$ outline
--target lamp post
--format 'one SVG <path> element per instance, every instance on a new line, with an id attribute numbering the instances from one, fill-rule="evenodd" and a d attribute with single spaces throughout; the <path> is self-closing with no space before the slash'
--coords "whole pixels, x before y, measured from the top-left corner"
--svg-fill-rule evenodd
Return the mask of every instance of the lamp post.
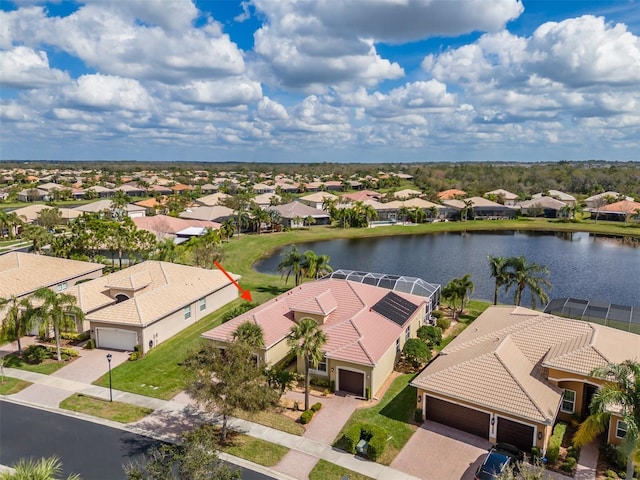
<path id="1" fill-rule="evenodd" d="M 112 402 L 112 383 L 111 364 L 112 354 L 108 353 L 106 356 L 108 362 L 109 370 L 109 388 L 110 398 L 110 402 Z"/>

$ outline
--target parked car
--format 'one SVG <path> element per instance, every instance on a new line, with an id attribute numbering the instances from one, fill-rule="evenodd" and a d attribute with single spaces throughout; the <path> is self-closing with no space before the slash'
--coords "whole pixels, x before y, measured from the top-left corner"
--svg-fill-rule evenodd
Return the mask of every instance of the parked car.
<path id="1" fill-rule="evenodd" d="M 474 477 L 475 480 L 494 480 L 509 467 L 517 469 L 518 462 L 522 461 L 524 457 L 523 452 L 516 447 L 507 443 L 496 443 L 490 450 L 481 466 L 478 469 Z"/>

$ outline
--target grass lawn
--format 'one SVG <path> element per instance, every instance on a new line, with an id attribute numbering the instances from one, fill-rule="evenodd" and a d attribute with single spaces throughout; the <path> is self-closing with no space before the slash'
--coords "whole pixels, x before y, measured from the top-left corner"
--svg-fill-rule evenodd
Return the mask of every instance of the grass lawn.
<path id="1" fill-rule="evenodd" d="M 29 382 L 14 378 L 5 376 L 0 379 L 0 395 L 9 395 L 17 393 L 24 389 L 32 384 Z"/>
<path id="2" fill-rule="evenodd" d="M 454 325 L 449 333 L 435 349 L 440 352 L 444 348 L 455 338 L 482 313 L 492 304 L 489 302 L 478 300 L 470 300 L 465 308 L 465 313 L 460 316 L 456 325 Z"/>
<path id="3" fill-rule="evenodd" d="M 416 374 L 404 374 L 395 379 L 381 400 L 373 407 L 356 410 L 336 438 L 334 445 L 340 449 L 343 432 L 355 423 L 365 423 L 377 425 L 385 429 L 391 437 L 379 462 L 388 466 L 413 434 L 418 427 L 410 423 L 416 407 L 416 389 L 408 384 Z"/>
<path id="4" fill-rule="evenodd" d="M 205 317 L 170 339 L 154 348 L 141 359 L 134 361 L 127 361 L 112 370 L 112 384 L 114 389 L 130 392 L 167 400 L 172 398 L 184 388 L 184 373 L 180 363 L 199 345 L 201 333 L 211 329 L 220 324 L 223 314 L 245 300 L 237 300 Z M 109 383 L 108 373 L 93 383 L 97 385 L 108 387 Z"/>
<path id="5" fill-rule="evenodd" d="M 68 362 L 62 361 L 61 363 L 54 360 L 50 360 L 39 364 L 31 364 L 19 357 L 13 354 L 10 354 L 4 357 L 4 367 L 20 369 L 37 373 L 46 374 L 51 374 L 68 364 Z"/>
<path id="6" fill-rule="evenodd" d="M 60 402 L 60 407 L 64 409 L 94 416 L 126 424 L 137 421 L 150 414 L 154 410 L 147 408 L 141 407 L 120 402 L 114 402 L 80 394 L 74 394 Z"/>
<path id="7" fill-rule="evenodd" d="M 220 449 L 224 452 L 253 462 L 264 466 L 271 467 L 277 465 L 288 452 L 289 448 L 242 434 L 233 432 L 229 432 L 227 445 L 220 446 Z"/>
<path id="8" fill-rule="evenodd" d="M 304 427 L 290 418 L 276 411 L 263 411 L 251 414 L 240 411 L 235 411 L 232 416 L 263 425 L 282 431 L 295 435 L 301 436 L 305 431 Z"/>
<path id="9" fill-rule="evenodd" d="M 341 480 L 345 478 L 352 480 L 373 480 L 369 477 L 364 475 L 326 461 L 327 460 L 320 459 L 312 470 L 309 475 L 309 480 Z"/>

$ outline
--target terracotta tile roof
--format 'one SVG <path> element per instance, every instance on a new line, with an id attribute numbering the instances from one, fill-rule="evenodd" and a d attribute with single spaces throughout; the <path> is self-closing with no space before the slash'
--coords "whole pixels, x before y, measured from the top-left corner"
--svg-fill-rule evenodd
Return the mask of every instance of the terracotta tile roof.
<path id="1" fill-rule="evenodd" d="M 83 310 L 88 312 L 87 320 L 118 324 L 125 324 L 146 326 L 230 284 L 226 276 L 219 270 L 211 270 L 159 261 L 146 261 L 98 279 L 83 283 L 68 291 L 79 299 L 79 304 Z M 111 286 L 136 290 L 131 299 L 113 305 L 114 299 L 108 296 L 108 291 Z M 236 280 L 240 276 L 235 275 Z"/>
<path id="2" fill-rule="evenodd" d="M 321 327 L 329 337 L 324 349 L 328 358 L 370 365 L 375 365 L 401 334 L 409 320 L 402 326 L 369 309 L 390 292 L 386 289 L 369 285 L 337 279 L 327 279 L 320 281 L 305 283 L 202 335 L 205 338 L 222 341 L 229 341 L 234 330 L 244 321 L 253 321 L 262 327 L 265 338 L 265 345 L 268 349 L 286 337 L 294 324 L 293 313 L 299 307 L 303 313 L 314 313 L 324 316 L 323 312 L 328 312 Z M 417 310 L 426 302 L 425 298 L 395 291 L 394 292 L 415 305 Z"/>
<path id="3" fill-rule="evenodd" d="M 449 190 L 442 191 L 437 194 L 438 198 L 442 200 L 452 199 L 453 198 L 457 196 L 463 196 L 467 193 L 463 191 L 458 189 L 447 189 Z"/>
<path id="4" fill-rule="evenodd" d="M 11 252 L 0 255 L 0 298 L 18 297 L 29 294 L 42 287 L 49 287 L 77 277 L 102 270 L 105 266 L 100 264 L 18 252 Z"/>
<path id="5" fill-rule="evenodd" d="M 600 212 L 625 213 L 632 213 L 640 210 L 640 203 L 638 202 L 625 200 L 617 202 L 602 207 L 594 210 Z"/>
<path id="6" fill-rule="evenodd" d="M 602 326 L 541 313 L 520 307 L 496 306 L 489 308 L 441 352 L 439 356 L 414 379 L 413 386 L 536 421 L 553 422 L 561 397 L 560 390 L 548 382 L 548 367 L 588 376 L 594 368 L 613 362 L 640 357 L 640 336 Z"/>
<path id="7" fill-rule="evenodd" d="M 165 215 L 157 215 L 153 216 L 148 216 L 131 219 L 138 229 L 146 230 L 156 234 L 170 234 L 174 235 L 178 232 L 190 227 L 199 227 L 204 228 L 219 229 L 222 224 L 215 222 L 178 218 Z"/>

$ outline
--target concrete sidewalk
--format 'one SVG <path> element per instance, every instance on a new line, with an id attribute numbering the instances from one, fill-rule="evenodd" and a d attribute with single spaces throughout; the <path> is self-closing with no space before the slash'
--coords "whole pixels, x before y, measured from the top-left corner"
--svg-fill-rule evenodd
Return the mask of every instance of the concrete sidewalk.
<path id="1" fill-rule="evenodd" d="M 418 478 L 395 469 L 360 458 L 336 449 L 328 444 L 308 438 L 294 435 L 268 427 L 243 420 L 233 418 L 229 423 L 231 427 L 250 436 L 284 446 L 298 453 L 316 459 L 323 459 L 375 479 L 386 480 L 416 480 Z M 175 401 L 167 401 L 112 389 L 113 400 L 153 409 L 160 421 L 147 424 L 142 421 L 130 426 L 137 433 L 167 441 L 175 440 L 176 435 L 180 433 L 180 424 L 184 427 L 197 423 L 219 423 L 219 417 L 207 414 L 183 403 Z M 109 400 L 109 389 L 56 376 L 50 376 L 17 369 L 4 368 L 5 375 L 34 383 L 34 385 L 16 394 L 9 396 L 11 400 L 42 407 L 49 410 L 61 412 L 57 404 L 53 405 L 61 395 L 69 396 L 74 393 L 79 393 Z M 23 392 L 38 387 L 45 396 L 37 398 L 37 389 L 28 395 Z M 270 475 L 279 478 L 289 477 L 283 472 L 271 471 Z M 99 423 L 114 426 L 115 422 L 93 419 Z M 123 428 L 123 424 L 117 424 L 119 428 Z"/>

